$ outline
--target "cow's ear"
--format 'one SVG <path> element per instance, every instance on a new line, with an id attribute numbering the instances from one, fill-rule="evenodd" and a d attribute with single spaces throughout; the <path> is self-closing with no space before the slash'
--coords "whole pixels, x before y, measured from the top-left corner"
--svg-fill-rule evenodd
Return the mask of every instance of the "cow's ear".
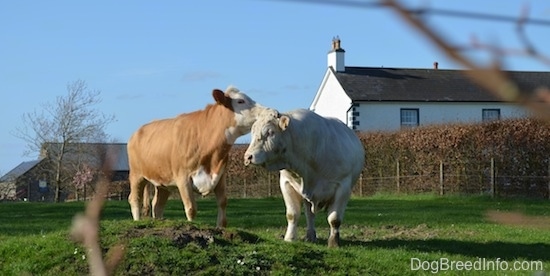
<path id="1" fill-rule="evenodd" d="M 288 116 L 284 115 L 282 115 L 279 119 L 279 126 L 284 132 L 288 126 L 290 122 L 290 118 Z"/>
<path id="2" fill-rule="evenodd" d="M 218 104 L 226 105 L 226 102 L 227 100 L 225 96 L 224 92 L 218 89 L 214 89 L 212 93 L 213 97 Z"/>

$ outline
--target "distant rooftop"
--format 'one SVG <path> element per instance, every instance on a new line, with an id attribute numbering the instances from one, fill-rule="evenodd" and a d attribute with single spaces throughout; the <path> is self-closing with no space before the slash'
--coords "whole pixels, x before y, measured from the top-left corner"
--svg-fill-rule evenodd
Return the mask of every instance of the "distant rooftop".
<path id="1" fill-rule="evenodd" d="M 1 177 L 0 178 L 0 182 L 7 182 L 17 178 L 30 170 L 38 164 L 42 159 L 37 160 L 29 161 L 28 161 L 20 163 L 20 164 L 10 171 Z"/>
<path id="2" fill-rule="evenodd" d="M 112 162 L 110 169 L 114 171 L 128 171 L 129 169 L 127 149 L 127 143 L 71 143 L 67 152 L 66 158 L 71 159 L 82 158 L 82 154 L 87 154 L 94 159 L 89 161 L 96 164 L 102 160 L 97 160 L 97 155 L 102 156 L 108 161 Z M 61 145 L 60 143 L 45 143 L 42 148 L 41 156 L 43 157 L 49 151 L 55 152 L 60 149 Z"/>

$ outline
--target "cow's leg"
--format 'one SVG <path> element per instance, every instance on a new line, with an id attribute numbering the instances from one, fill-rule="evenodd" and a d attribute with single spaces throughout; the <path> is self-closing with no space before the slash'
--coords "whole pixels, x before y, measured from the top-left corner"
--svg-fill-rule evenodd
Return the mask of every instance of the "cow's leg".
<path id="1" fill-rule="evenodd" d="M 336 210 L 338 208 L 334 208 L 336 209 L 329 211 L 329 214 L 327 219 L 329 223 L 330 227 L 330 232 L 328 240 L 328 247 L 338 247 L 340 243 L 340 237 L 339 230 L 342 220 L 342 216 L 340 211 Z"/>
<path id="2" fill-rule="evenodd" d="M 307 231 L 306 234 L 306 241 L 312 242 L 316 242 L 317 240 L 316 232 L 315 227 L 315 215 L 312 210 L 312 203 L 306 200 L 304 200 L 304 210 L 306 218 Z"/>
<path id="3" fill-rule="evenodd" d="M 286 241 L 292 241 L 297 239 L 297 227 L 301 211 L 300 207 L 302 199 L 301 195 L 295 191 L 287 178 L 283 177 L 283 175 L 281 172 L 280 186 L 286 208 L 287 228 L 284 239 Z"/>
<path id="4" fill-rule="evenodd" d="M 165 207 L 170 194 L 169 190 L 165 188 L 157 186 L 155 186 L 155 194 L 153 198 L 152 203 L 153 213 L 152 211 L 153 218 L 160 219 L 162 220 Z"/>
<path id="5" fill-rule="evenodd" d="M 131 209 L 132 216 L 135 221 L 140 220 L 140 214 L 142 206 L 142 198 L 145 186 L 148 182 L 140 175 L 134 174 L 130 171 L 129 179 L 130 185 L 130 193 L 128 199 Z"/>
<path id="6" fill-rule="evenodd" d="M 146 181 L 145 185 L 144 185 L 142 201 L 143 203 L 141 210 L 141 215 L 144 217 L 150 217 L 151 215 L 151 201 L 150 196 L 151 192 L 150 190 L 153 186 L 150 182 Z"/>
<path id="7" fill-rule="evenodd" d="M 330 228 L 330 232 L 328 240 L 328 247 L 338 247 L 340 243 L 340 236 L 339 229 L 341 224 L 343 220 L 344 212 L 350 197 L 351 193 L 350 185 L 346 184 L 341 185 L 336 191 L 334 201 L 328 208 L 328 213 L 327 220 L 329 224 Z"/>
<path id="8" fill-rule="evenodd" d="M 188 176 L 179 178 L 176 184 L 180 193 L 181 198 L 183 203 L 186 216 L 189 221 L 193 221 L 196 216 L 197 210 L 197 206 L 192 187 L 192 183 Z"/>
<path id="9" fill-rule="evenodd" d="M 227 197 L 226 192 L 225 174 L 224 173 L 221 177 L 214 190 L 216 198 L 218 209 L 217 223 L 217 227 L 225 227 L 227 226 L 226 215 Z"/>

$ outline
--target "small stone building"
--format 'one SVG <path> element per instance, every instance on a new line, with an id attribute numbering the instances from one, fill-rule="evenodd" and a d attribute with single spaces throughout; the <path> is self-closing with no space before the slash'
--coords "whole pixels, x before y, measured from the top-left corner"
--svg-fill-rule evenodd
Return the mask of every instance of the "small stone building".
<path id="1" fill-rule="evenodd" d="M 53 194 L 50 190 L 50 186 L 48 182 L 49 177 L 45 168 L 46 160 L 42 158 L 43 159 L 23 162 L 0 178 L 0 201 L 9 200 L 34 201 L 53 201 Z"/>
<path id="2" fill-rule="evenodd" d="M 126 183 L 127 182 L 129 170 L 127 152 L 125 143 L 76 143 L 69 145 L 70 149 L 66 151 L 64 158 L 63 166 L 69 168 L 64 171 L 63 182 L 63 188 L 60 192 L 60 201 L 79 199 L 79 197 L 90 197 L 93 193 L 93 189 L 86 190 L 82 193 L 75 190 L 74 186 L 71 182 L 78 166 L 85 164 L 96 169 L 101 168 L 103 161 L 108 160 L 110 173 L 110 179 L 113 196 L 117 198 L 123 198 L 128 193 L 129 187 Z M 0 201 L 54 201 L 55 197 L 54 172 L 53 165 L 49 160 L 54 160 L 60 146 L 58 143 L 45 143 L 42 147 L 40 154 L 39 159 L 30 161 L 23 162 L 0 178 Z"/>

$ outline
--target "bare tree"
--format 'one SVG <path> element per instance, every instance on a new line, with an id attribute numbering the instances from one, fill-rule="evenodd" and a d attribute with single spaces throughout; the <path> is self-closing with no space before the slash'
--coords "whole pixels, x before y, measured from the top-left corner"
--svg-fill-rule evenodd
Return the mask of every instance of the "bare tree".
<path id="1" fill-rule="evenodd" d="M 68 164 L 82 155 L 82 148 L 78 144 L 107 141 L 108 136 L 104 131 L 105 127 L 115 119 L 113 115 L 106 115 L 94 107 L 101 102 L 100 91 L 89 89 L 85 81 L 77 80 L 67 85 L 67 94 L 56 98 L 56 102 L 43 104 L 41 110 L 22 114 L 23 125 L 16 129 L 14 135 L 27 143 L 27 154 L 40 152 L 40 157 L 47 158 L 49 165 L 48 173 L 53 182 L 55 193 L 55 202 L 59 202 L 62 189 L 71 182 L 75 173 L 73 165 Z"/>
<path id="2" fill-rule="evenodd" d="M 0 202 L 4 200 L 15 200 L 16 198 L 16 190 L 15 183 L 11 182 L 3 182 L 5 183 L 0 183 Z"/>

